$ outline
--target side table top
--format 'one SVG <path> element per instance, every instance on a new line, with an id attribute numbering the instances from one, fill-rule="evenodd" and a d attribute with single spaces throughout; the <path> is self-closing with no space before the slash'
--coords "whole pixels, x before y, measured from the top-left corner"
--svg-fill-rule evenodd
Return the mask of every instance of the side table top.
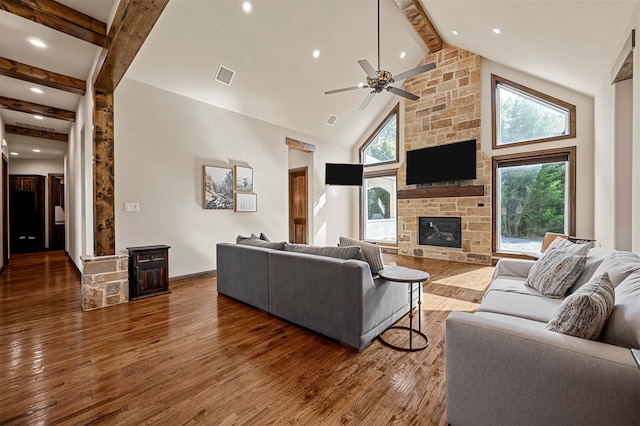
<path id="1" fill-rule="evenodd" d="M 379 272 L 379 276 L 384 279 L 391 281 L 398 282 L 403 282 L 407 283 L 416 282 L 422 282 L 430 280 L 430 274 L 424 271 L 412 269 L 404 267 L 398 266 L 385 267 L 385 268 Z"/>

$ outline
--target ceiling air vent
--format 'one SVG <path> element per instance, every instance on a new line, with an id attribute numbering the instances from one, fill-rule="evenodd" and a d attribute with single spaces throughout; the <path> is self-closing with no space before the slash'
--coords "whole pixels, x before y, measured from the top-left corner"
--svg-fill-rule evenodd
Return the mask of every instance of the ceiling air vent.
<path id="1" fill-rule="evenodd" d="M 235 72 L 221 65 L 219 68 L 215 77 L 215 80 L 219 82 L 228 86 L 230 86 L 235 74 Z"/>
<path id="2" fill-rule="evenodd" d="M 328 118 L 325 123 L 326 124 L 330 126 L 333 126 L 337 120 L 338 118 L 336 115 L 332 114 L 328 117 Z"/>

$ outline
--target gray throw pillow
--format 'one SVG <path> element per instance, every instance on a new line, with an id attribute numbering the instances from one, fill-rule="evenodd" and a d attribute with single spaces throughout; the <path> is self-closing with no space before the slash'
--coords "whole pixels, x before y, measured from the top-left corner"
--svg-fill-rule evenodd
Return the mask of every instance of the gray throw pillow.
<path id="1" fill-rule="evenodd" d="M 279 250 L 284 250 L 286 242 L 269 242 L 262 240 L 258 238 L 250 238 L 238 236 L 236 240 L 237 244 L 254 246 Z"/>
<path id="2" fill-rule="evenodd" d="M 379 246 L 359 240 L 346 237 L 339 237 L 339 247 L 357 246 L 361 248 L 365 261 L 369 264 L 372 274 L 374 275 L 378 274 L 380 270 L 384 269 L 384 265 L 382 260 L 381 249 Z"/>
<path id="3" fill-rule="evenodd" d="M 287 251 L 310 254 L 347 260 L 351 259 L 364 260 L 360 247 L 338 247 L 328 246 L 324 247 L 312 246 L 301 244 L 293 244 L 285 243 L 285 250 Z"/>
<path id="4" fill-rule="evenodd" d="M 559 250 L 548 250 L 543 257 L 537 260 L 532 267 L 526 280 L 525 285 L 529 286 L 544 295 L 551 298 L 562 298 L 579 276 L 586 261 L 586 256 L 575 255 Z"/>
<path id="5" fill-rule="evenodd" d="M 615 299 L 614 288 L 607 273 L 596 276 L 563 301 L 558 310 L 548 323 L 545 330 L 547 330 L 585 339 L 596 340 L 599 336 L 613 309 Z"/>
<path id="6" fill-rule="evenodd" d="M 640 348 L 640 270 L 630 275 L 615 288 L 615 303 L 612 312 L 600 338 L 601 341 L 614 345 L 630 348 Z"/>
<path id="7" fill-rule="evenodd" d="M 573 254 L 585 256 L 587 255 L 590 249 L 590 243 L 577 244 L 562 238 L 556 238 L 549 246 L 545 251 L 542 257 L 547 254 L 551 250 L 559 250 Z"/>

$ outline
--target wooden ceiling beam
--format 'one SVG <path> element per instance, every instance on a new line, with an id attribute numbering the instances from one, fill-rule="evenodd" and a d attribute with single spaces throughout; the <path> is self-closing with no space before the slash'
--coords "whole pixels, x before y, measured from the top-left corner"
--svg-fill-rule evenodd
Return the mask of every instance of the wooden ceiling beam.
<path id="1" fill-rule="evenodd" d="M 29 114 L 34 114 L 67 121 L 75 122 L 76 116 L 75 112 L 48 106 L 0 96 L 0 108 L 4 108 Z"/>
<path id="2" fill-rule="evenodd" d="M 109 48 L 104 50 L 97 64 L 97 72 L 93 72 L 94 78 L 93 83 L 96 91 L 114 91 L 118 85 L 166 6 L 170 0 L 121 0 L 108 35 L 108 42 Z"/>
<path id="3" fill-rule="evenodd" d="M 430 52 L 433 53 L 440 50 L 445 46 L 442 38 L 431 21 L 423 7 L 421 5 L 419 0 L 394 0 L 396 4 L 404 14 L 407 19 L 412 25 L 418 34 L 428 47 Z"/>
<path id="4" fill-rule="evenodd" d="M 86 82 L 82 80 L 60 74 L 4 58 L 0 57 L 0 75 L 1 75 L 61 90 L 79 95 L 84 96 L 86 92 Z"/>
<path id="5" fill-rule="evenodd" d="M 25 136 L 48 139 L 53 140 L 64 142 L 68 142 L 68 134 L 31 129 L 5 124 L 5 132 L 7 133 Z"/>
<path id="6" fill-rule="evenodd" d="M 0 0 L 0 9 L 45 26 L 64 33 L 79 39 L 101 47 L 106 47 L 106 24 L 89 16 L 75 10 L 69 7 L 52 0 Z"/>

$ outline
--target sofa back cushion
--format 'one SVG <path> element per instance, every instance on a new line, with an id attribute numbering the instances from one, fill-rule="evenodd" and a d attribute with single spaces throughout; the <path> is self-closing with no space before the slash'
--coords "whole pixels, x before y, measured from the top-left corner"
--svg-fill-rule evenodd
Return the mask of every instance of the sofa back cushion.
<path id="1" fill-rule="evenodd" d="M 565 299 L 552 319 L 548 323 L 545 329 L 561 333 L 585 339 L 594 340 L 598 338 L 613 309 L 615 291 L 607 273 L 595 276 L 591 280 Z"/>
<path id="2" fill-rule="evenodd" d="M 268 248 L 279 250 L 284 250 L 286 242 L 273 242 L 267 241 L 257 238 L 246 237 L 239 235 L 236 239 L 236 244 L 247 245 L 259 247 Z"/>
<path id="3" fill-rule="evenodd" d="M 377 275 L 384 267 L 382 259 L 380 246 L 355 239 L 346 237 L 340 237 L 338 245 L 341 247 L 356 246 L 361 248 L 365 260 L 369 265 L 373 275 Z"/>
<path id="4" fill-rule="evenodd" d="M 580 287 L 589 281 L 594 276 L 595 272 L 602 262 L 610 256 L 616 250 L 608 248 L 599 247 L 590 249 L 587 255 L 585 264 L 580 275 L 576 281 L 568 291 L 567 293 L 571 294 Z"/>
<path id="5" fill-rule="evenodd" d="M 533 288 L 545 296 L 552 298 L 562 298 L 573 284 L 579 276 L 586 261 L 586 256 L 577 255 L 558 250 L 547 250 L 544 255 L 533 265 L 524 284 Z"/>
<path id="6" fill-rule="evenodd" d="M 615 304 L 612 312 L 600 338 L 601 341 L 614 345 L 630 348 L 640 348 L 640 271 L 636 271 L 630 275 L 615 288 Z"/>
<path id="7" fill-rule="evenodd" d="M 603 272 L 607 272 L 615 289 L 616 287 L 634 272 L 640 270 L 640 256 L 631 252 L 623 251 L 615 251 L 602 261 L 594 273 L 594 275 L 602 274 Z"/>
<path id="8" fill-rule="evenodd" d="M 285 243 L 285 251 L 288 251 L 309 254 L 348 260 L 348 259 L 365 260 L 360 247 L 352 246 L 353 247 L 316 246 L 312 246 L 301 244 L 293 244 Z"/>

